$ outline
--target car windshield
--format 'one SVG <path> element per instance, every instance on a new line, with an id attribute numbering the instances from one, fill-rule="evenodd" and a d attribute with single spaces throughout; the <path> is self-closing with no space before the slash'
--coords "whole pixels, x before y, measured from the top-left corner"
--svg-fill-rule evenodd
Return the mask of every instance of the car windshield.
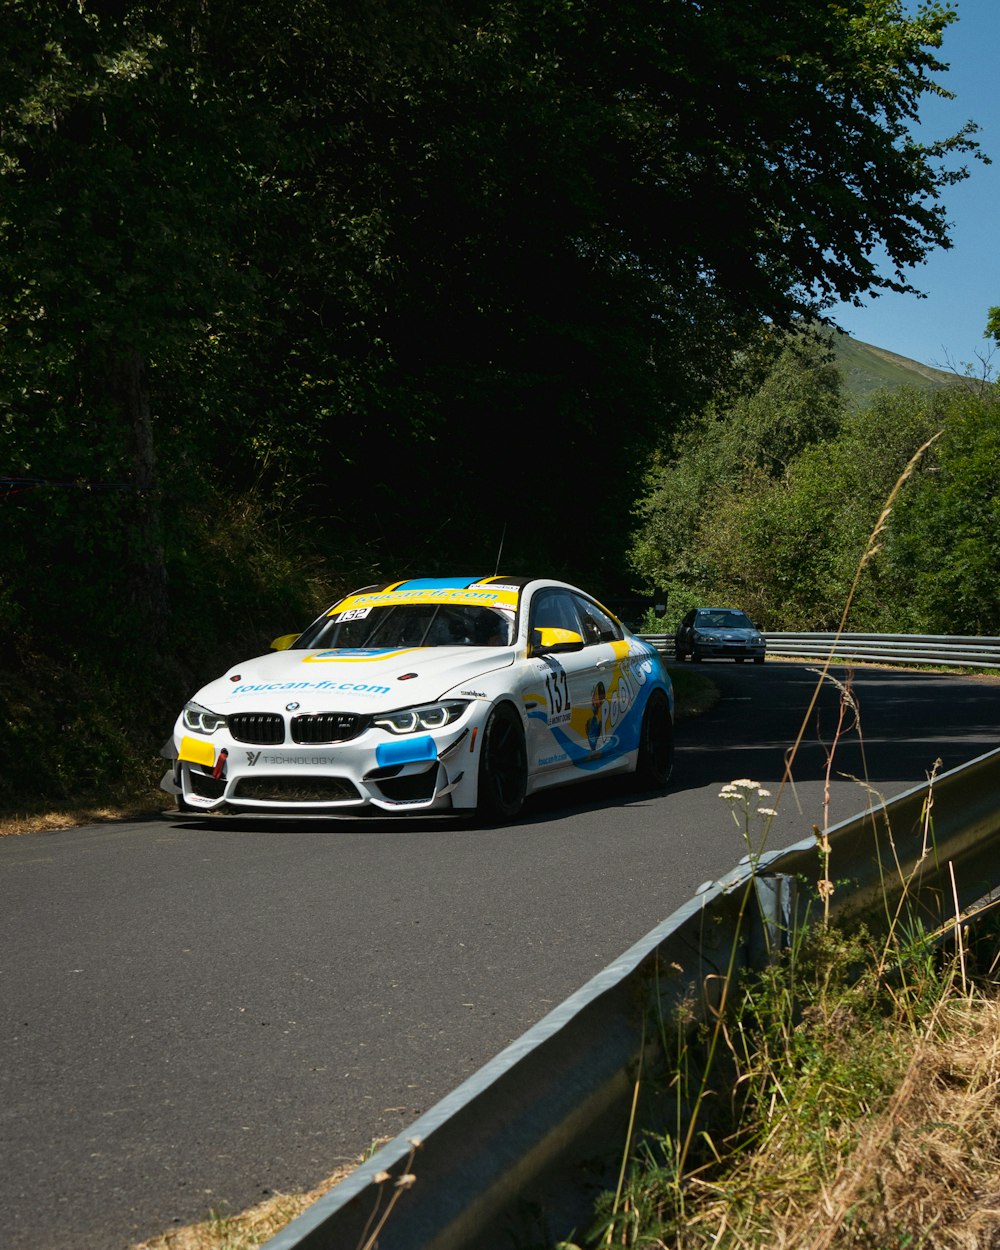
<path id="1" fill-rule="evenodd" d="M 403 647 L 463 646 L 506 646 L 510 640 L 512 621 L 507 614 L 492 608 L 476 606 L 409 603 L 399 605 L 358 608 L 323 618 L 308 629 L 295 643 L 295 649 L 393 649 Z"/>
<path id="2" fill-rule="evenodd" d="M 711 610 L 697 613 L 697 626 L 704 628 L 753 628 L 752 623 L 744 612 L 732 610 Z"/>

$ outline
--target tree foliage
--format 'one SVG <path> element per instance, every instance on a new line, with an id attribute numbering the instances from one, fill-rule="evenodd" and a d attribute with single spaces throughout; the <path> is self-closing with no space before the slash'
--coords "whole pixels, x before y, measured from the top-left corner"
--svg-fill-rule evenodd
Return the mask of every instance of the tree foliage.
<path id="1" fill-rule="evenodd" d="M 925 466 L 895 510 L 886 552 L 897 592 L 901 593 L 903 627 L 932 633 L 994 635 L 1000 632 L 1000 549 L 996 541 L 1000 520 L 1000 391 L 996 385 L 979 390 L 956 389 L 943 414 L 942 435 L 929 452 Z"/>
<path id="2" fill-rule="evenodd" d="M 731 393 L 723 403 L 714 402 L 687 425 L 669 455 L 647 475 L 647 492 L 637 508 L 642 523 L 636 534 L 631 558 L 635 569 L 647 584 L 668 590 L 672 605 L 671 616 L 690 599 L 726 593 L 758 614 L 763 606 L 767 578 L 750 553 L 757 542 L 770 567 L 769 551 L 781 522 L 778 514 L 768 515 L 780 495 L 778 489 L 791 463 L 809 447 L 837 433 L 845 416 L 840 377 L 821 338 L 808 333 L 785 340 L 771 334 L 773 357 L 764 375 L 748 370 L 743 393 Z M 748 528 L 748 514 L 761 512 L 753 531 Z M 735 565 L 741 559 L 748 565 L 740 572 Z"/>
<path id="3" fill-rule="evenodd" d="M 847 628 L 861 631 L 968 634 L 995 634 L 1000 628 L 996 534 L 1000 511 L 997 468 L 1000 458 L 1000 393 L 996 386 L 956 385 L 948 390 L 880 392 L 865 409 L 845 409 L 837 427 L 801 445 L 776 474 L 752 464 L 734 473 L 732 456 L 723 439 L 698 438 L 682 445 L 676 459 L 651 477 L 649 494 L 642 501 L 632 560 L 650 584 L 669 589 L 672 620 L 692 602 L 730 602 L 743 607 L 770 629 L 829 630 L 837 628 L 850 601 Z M 877 536 L 875 530 L 899 480 L 906 478 Z M 723 428 L 738 439 L 739 418 L 734 414 Z M 766 395 L 770 378 L 753 398 Z M 790 412 L 782 428 L 795 425 Z"/>

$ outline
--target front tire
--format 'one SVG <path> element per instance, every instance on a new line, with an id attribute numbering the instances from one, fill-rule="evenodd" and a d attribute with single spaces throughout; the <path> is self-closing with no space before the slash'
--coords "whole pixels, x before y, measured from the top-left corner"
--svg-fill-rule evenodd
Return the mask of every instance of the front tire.
<path id="1" fill-rule="evenodd" d="M 519 715 L 510 703 L 501 703 L 491 713 L 485 725 L 480 753 L 477 810 L 478 819 L 486 823 L 497 823 L 514 819 L 519 814 L 524 802 L 527 783 L 527 758 L 524 732 Z"/>
<path id="2" fill-rule="evenodd" d="M 643 714 L 634 778 L 635 786 L 640 789 L 661 789 L 669 783 L 673 768 L 674 746 L 673 726 L 667 696 L 657 689 L 650 696 Z"/>

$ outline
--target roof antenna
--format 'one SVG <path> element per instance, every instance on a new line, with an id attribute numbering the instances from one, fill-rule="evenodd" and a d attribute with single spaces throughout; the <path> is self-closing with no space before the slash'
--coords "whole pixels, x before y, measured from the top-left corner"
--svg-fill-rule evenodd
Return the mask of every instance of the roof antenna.
<path id="1" fill-rule="evenodd" d="M 506 528 L 506 520 L 503 527 L 499 548 L 498 551 L 494 577 L 498 575 L 503 547 L 505 538 Z"/>

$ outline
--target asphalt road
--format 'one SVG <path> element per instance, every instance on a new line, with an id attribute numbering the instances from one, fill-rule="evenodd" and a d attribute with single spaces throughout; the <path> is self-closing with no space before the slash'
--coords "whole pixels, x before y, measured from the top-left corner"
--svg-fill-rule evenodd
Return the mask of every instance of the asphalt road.
<path id="1" fill-rule="evenodd" d="M 366 1148 L 375 1137 L 394 1135 L 739 858 L 746 848 L 717 791 L 725 781 L 749 776 L 776 792 L 786 749 L 798 734 L 815 680 L 804 666 L 770 662 L 766 666 L 705 665 L 724 693 L 721 703 L 703 718 L 679 726 L 675 781 L 665 795 L 634 797 L 619 785 L 603 784 L 545 795 L 512 827 L 481 832 L 446 822 L 282 828 L 253 825 L 203 828 L 166 822 L 95 826 L 0 840 L 0 1241 L 9 1250 L 113 1250 L 214 1212 L 233 1214 L 277 1190 L 305 1189 Z M 1000 685 L 953 676 L 866 670 L 854 676 L 864 739 L 841 743 L 833 766 L 888 797 L 922 780 L 938 758 L 949 768 L 994 748 L 1000 729 Z M 823 770 L 836 723 L 836 691 L 830 687 L 811 718 L 768 848 L 799 840 L 822 818 Z M 854 816 L 868 801 L 860 782 L 836 778 L 829 819 Z"/>

